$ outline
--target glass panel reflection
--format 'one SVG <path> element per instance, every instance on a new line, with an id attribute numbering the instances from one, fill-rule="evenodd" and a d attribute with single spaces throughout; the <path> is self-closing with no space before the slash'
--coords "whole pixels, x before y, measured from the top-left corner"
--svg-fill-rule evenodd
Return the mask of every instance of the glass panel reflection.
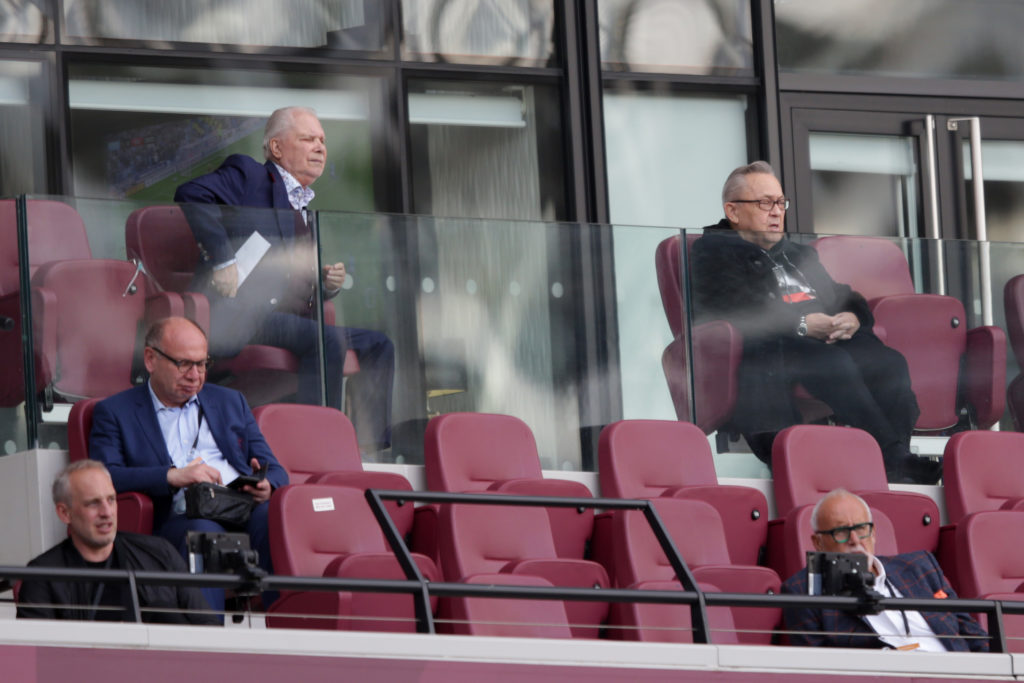
<path id="1" fill-rule="evenodd" d="M 45 118 L 44 114 L 49 104 L 49 80 L 43 62 L 29 62 L 0 61 L 0 195 L 12 195 L 20 193 L 44 191 L 47 185 Z"/>
<path id="2" fill-rule="evenodd" d="M 797 72 L 918 77 L 1018 79 L 1024 71 L 1024 46 L 1019 39 L 1019 28 L 1024 22 L 1024 4 L 1002 0 L 923 0 L 895 3 L 884 0 L 854 0 L 839 4 L 818 2 L 814 0 L 775 0 L 777 53 L 780 69 Z"/>
<path id="3" fill-rule="evenodd" d="M 918 171 L 914 151 L 914 141 L 910 137 L 822 133 L 811 132 L 809 137 L 815 233 L 824 234 L 843 234 L 915 236 L 919 233 L 920 201 L 918 194 Z"/>
<path id="4" fill-rule="evenodd" d="M 743 0 L 599 0 L 598 5 L 602 66 L 607 70 L 705 75 L 723 75 L 746 76 L 753 75 L 753 51 L 750 3 Z"/>
<path id="5" fill-rule="evenodd" d="M 50 15 L 50 3 L 45 0 L 6 0 L 0 13 L 0 42 L 49 43 L 53 42 L 53 27 Z"/>
<path id="6" fill-rule="evenodd" d="M 552 0 L 402 0 L 403 32 L 403 58 L 413 60 L 464 63 L 483 63 L 528 66 L 544 66 L 554 58 L 554 10 Z"/>
<path id="7" fill-rule="evenodd" d="M 91 44 L 120 40 L 172 42 L 278 47 L 323 47 L 358 50 L 379 50 L 382 46 L 382 3 L 372 0 L 222 0 L 214 4 L 201 0 L 181 0 L 173 3 L 131 0 L 108 0 L 97 2 L 69 0 L 65 2 L 65 37 Z"/>
<path id="8" fill-rule="evenodd" d="M 433 215 L 554 220 L 564 214 L 565 190 L 559 106 L 556 90 L 544 86 L 433 81 L 412 81 L 410 85 L 408 108 L 411 127 L 414 206 L 416 212 Z"/>

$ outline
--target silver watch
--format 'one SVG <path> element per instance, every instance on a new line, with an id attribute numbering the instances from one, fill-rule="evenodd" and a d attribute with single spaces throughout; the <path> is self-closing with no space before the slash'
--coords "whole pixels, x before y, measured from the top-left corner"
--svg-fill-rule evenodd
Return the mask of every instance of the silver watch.
<path id="1" fill-rule="evenodd" d="M 808 331 L 808 328 L 806 320 L 806 316 L 801 316 L 800 320 L 797 326 L 796 333 L 797 335 L 802 337 L 807 335 Z"/>

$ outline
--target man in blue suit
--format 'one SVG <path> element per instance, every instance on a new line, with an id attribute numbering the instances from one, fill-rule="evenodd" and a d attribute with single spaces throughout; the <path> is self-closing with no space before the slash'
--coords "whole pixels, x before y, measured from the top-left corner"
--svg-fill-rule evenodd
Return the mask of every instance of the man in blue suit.
<path id="1" fill-rule="evenodd" d="M 847 610 L 801 608 L 784 608 L 784 619 L 790 642 L 794 645 L 840 647 L 881 648 L 927 651 L 989 651 L 987 634 L 970 614 L 949 612 L 920 612 L 912 610 L 886 610 L 877 615 L 859 615 Z M 945 577 L 934 556 L 925 550 L 888 557 L 874 556 L 875 538 L 870 508 L 862 498 L 840 488 L 828 493 L 818 503 L 811 515 L 812 542 L 816 550 L 823 552 L 859 552 L 867 555 L 874 578 L 874 590 L 886 597 L 931 598 L 957 598 Z M 782 584 L 783 593 L 808 594 L 806 567 Z"/>
<path id="2" fill-rule="evenodd" d="M 145 337 L 144 364 L 150 375 L 149 382 L 107 398 L 96 405 L 90 437 L 90 458 L 105 462 L 117 491 L 137 491 L 151 496 L 154 507 L 154 532 L 170 541 L 187 560 L 187 531 L 224 532 L 222 525 L 206 519 L 189 519 L 185 516 L 184 489 L 191 484 L 205 482 L 227 484 L 240 475 L 252 473 L 267 465 L 266 478 L 257 485 L 243 487 L 256 501 L 247 530 L 262 567 L 272 573 L 268 528 L 268 502 L 273 490 L 288 483 L 288 475 L 271 452 L 243 396 L 235 390 L 213 385 L 204 385 L 208 358 L 208 344 L 202 329 L 186 318 L 166 318 L 153 324 Z M 224 609 L 224 591 L 209 589 L 203 592 L 214 611 Z"/>
<path id="3" fill-rule="evenodd" d="M 306 208 L 315 195 L 310 186 L 323 172 L 326 161 L 325 132 L 312 109 L 289 107 L 274 111 L 267 123 L 263 144 L 266 161 L 264 165 L 245 155 L 231 155 L 216 170 L 179 186 L 173 199 L 181 204 L 200 248 L 201 260 L 191 289 L 205 293 L 210 301 L 210 350 L 216 358 L 236 355 L 246 344 L 262 344 L 289 349 L 300 359 L 298 400 L 303 403 L 320 404 L 320 375 L 317 350 L 318 328 L 313 318 L 314 290 L 317 278 L 315 245 L 306 220 Z M 361 365 L 352 396 L 359 441 L 380 450 L 390 445 L 391 396 L 394 372 L 394 347 L 385 334 L 371 330 L 332 326 L 325 329 L 324 342 L 327 404 L 340 409 L 343 362 L 346 349 L 353 348 Z M 335 297 L 347 277 L 344 263 L 325 264 L 320 275 L 325 297 Z M 246 259 L 236 256 L 244 244 L 251 248 L 258 244 L 267 249 L 242 283 L 239 268 L 247 265 Z"/>

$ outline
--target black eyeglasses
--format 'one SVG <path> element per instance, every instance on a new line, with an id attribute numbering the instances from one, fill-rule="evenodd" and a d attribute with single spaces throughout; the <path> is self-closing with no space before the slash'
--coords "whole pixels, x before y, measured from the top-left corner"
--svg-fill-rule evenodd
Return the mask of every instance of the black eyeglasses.
<path id="1" fill-rule="evenodd" d="M 175 359 L 157 347 L 151 346 L 149 347 L 173 364 L 182 375 L 194 368 L 201 373 L 205 373 L 213 361 L 209 357 L 200 361 L 184 360 Z"/>
<path id="2" fill-rule="evenodd" d="M 874 526 L 873 521 L 850 526 L 841 526 L 826 530 L 815 531 L 816 534 L 829 534 L 837 544 L 844 544 L 850 541 L 851 534 L 855 534 L 859 540 L 864 540 L 872 535 Z"/>
<path id="3" fill-rule="evenodd" d="M 727 203 L 750 203 L 757 204 L 758 208 L 764 211 L 771 211 L 772 207 L 775 206 L 779 207 L 782 211 L 788 210 L 791 201 L 787 198 L 781 198 L 776 200 L 767 199 L 745 200 L 731 200 Z"/>

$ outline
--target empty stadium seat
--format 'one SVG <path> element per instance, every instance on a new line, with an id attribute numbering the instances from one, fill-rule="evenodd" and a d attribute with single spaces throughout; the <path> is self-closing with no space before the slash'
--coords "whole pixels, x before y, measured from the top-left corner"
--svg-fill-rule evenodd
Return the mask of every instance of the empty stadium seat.
<path id="1" fill-rule="evenodd" d="M 659 603 L 617 602 L 611 606 L 609 620 L 608 637 L 612 639 L 645 642 L 668 642 L 686 644 L 693 642 L 692 619 L 689 605 L 679 605 Z M 707 614 L 711 642 L 717 645 L 740 643 L 737 630 L 730 609 L 710 609 Z M 643 581 L 630 586 L 636 590 L 659 591 L 678 591 L 682 589 L 680 582 L 673 580 Z M 717 586 L 703 582 L 697 582 L 698 587 L 705 592 L 721 592 Z"/>
<path id="2" fill-rule="evenodd" d="M 272 561 L 276 574 L 289 576 L 394 579 L 406 579 L 397 560 L 391 552 L 362 492 L 350 487 L 308 483 L 288 485 L 276 490 L 270 501 L 269 526 Z M 267 626 L 274 627 L 323 629 L 415 632 L 416 626 L 413 597 L 406 593 L 324 592 L 286 591 L 267 611 Z M 440 572 L 429 558 L 414 554 L 413 558 L 425 578 L 430 581 L 440 581 Z"/>
<path id="3" fill-rule="evenodd" d="M 125 239 L 127 256 L 142 265 L 164 291 L 182 293 L 185 304 L 185 315 L 209 331 L 209 303 L 204 295 L 188 291 L 200 256 L 199 248 L 183 212 L 178 204 L 144 207 L 133 211 L 126 220 Z M 297 386 L 298 359 L 288 350 L 266 345 L 253 344 L 245 346 L 237 356 L 219 359 L 211 368 L 210 379 L 231 386 L 245 393 L 251 405 L 257 405 L 281 399 L 295 393 Z M 354 350 L 347 350 L 343 374 L 348 375 L 358 372 L 359 366 Z M 334 305 L 324 303 L 324 325 L 333 325 L 335 321 Z"/>
<path id="4" fill-rule="evenodd" d="M 714 585 L 723 592 L 768 594 L 780 592 L 780 577 L 771 568 L 733 563 L 725 540 L 725 530 L 718 513 L 712 505 L 700 500 L 660 498 L 654 501 L 657 513 L 696 581 Z M 642 512 L 638 510 L 622 510 L 613 515 L 616 584 L 621 588 L 636 587 L 644 582 L 676 580 L 676 573 Z M 709 608 L 709 614 L 718 611 L 729 611 L 737 629 L 737 642 L 751 644 L 769 644 L 782 612 L 776 608 L 718 608 Z"/>
<path id="5" fill-rule="evenodd" d="M 151 534 L 153 529 L 153 503 L 148 495 L 137 492 L 122 492 L 117 495 L 118 509 L 117 513 L 118 531 Z M 79 400 L 72 405 L 68 419 L 68 442 L 69 460 L 73 462 L 88 458 L 89 437 L 91 432 L 93 411 L 100 398 Z"/>
<path id="6" fill-rule="evenodd" d="M 557 555 L 547 515 L 543 508 L 477 504 L 450 504 L 441 507 L 439 519 L 439 545 L 442 571 L 448 581 L 467 581 L 479 575 L 511 574 L 541 577 L 557 587 L 609 588 L 610 583 L 604 568 L 589 560 L 562 558 Z M 608 604 L 594 601 L 571 601 L 565 605 L 574 637 L 598 637 L 599 627 L 607 618 Z"/>
<path id="7" fill-rule="evenodd" d="M 901 352 L 907 360 L 911 381 L 921 412 L 916 425 L 918 431 L 948 430 L 958 424 L 961 398 L 973 409 L 974 425 L 987 429 L 1001 418 L 1005 404 L 1006 338 L 1002 330 L 992 325 L 966 329 L 966 316 L 963 304 L 955 298 L 943 295 L 916 294 L 905 254 L 896 243 L 884 238 L 843 235 L 818 238 L 812 243 L 818 252 L 822 263 L 834 280 L 848 284 L 867 299 L 877 326 L 883 328 L 885 344 Z"/>
<path id="8" fill-rule="evenodd" d="M 593 497 L 588 488 L 580 482 L 543 477 L 535 440 L 527 424 L 514 416 L 479 413 L 450 413 L 432 418 L 427 426 L 424 438 L 424 460 L 427 489 L 435 491 L 463 493 L 484 491 L 523 495 L 573 497 Z M 549 508 L 548 513 L 558 557 L 582 559 L 586 556 L 587 544 L 593 530 L 594 514 L 591 508 Z M 416 547 L 425 553 L 431 544 L 429 527 L 436 526 L 429 518 L 436 514 L 434 506 L 424 506 L 417 510 L 417 534 L 421 538 Z"/>
<path id="9" fill-rule="evenodd" d="M 641 499 L 662 497 L 691 498 L 702 500 L 714 506 L 721 518 L 730 555 L 736 564 L 757 565 L 767 537 L 768 505 L 764 494 L 754 488 L 719 484 L 709 443 L 703 431 L 691 423 L 656 420 L 624 420 L 608 425 L 602 430 L 599 441 L 599 464 L 598 471 L 602 495 L 607 497 Z M 595 552 L 599 536 L 606 534 L 607 517 L 602 515 L 595 521 Z"/>
<path id="10" fill-rule="evenodd" d="M 956 588 L 962 598 L 1024 601 L 1024 510 L 992 510 L 970 514 L 960 520 L 955 540 L 960 582 L 960 586 Z M 1024 615 L 1004 615 L 1003 620 L 1008 650 L 1012 652 L 1024 652 Z"/>
<path id="11" fill-rule="evenodd" d="M 943 480 L 948 524 L 941 528 L 938 557 L 951 584 L 958 589 L 960 585 L 958 553 L 955 537 L 961 520 L 971 513 L 1003 509 L 1024 509 L 1024 434 L 1016 432 L 996 432 L 981 430 L 958 433 L 950 438 L 945 447 L 943 462 Z"/>
<path id="12" fill-rule="evenodd" d="M 1010 345 L 1019 368 L 1024 368 L 1024 275 L 1018 275 L 1008 280 L 1004 288 L 1004 308 L 1006 323 L 1006 330 Z M 1024 372 L 1020 372 L 1011 382 L 1007 392 L 1007 400 L 1009 411 L 1014 423 L 1014 428 L 1018 431 L 1024 431 Z"/>
<path id="13" fill-rule="evenodd" d="M 555 600 L 544 600 L 476 597 L 461 597 L 442 600 L 437 626 L 443 626 L 452 633 L 464 635 L 548 638 L 572 638 L 568 615 L 563 602 Z M 552 583 L 539 576 L 507 574 L 479 574 L 467 578 L 463 583 L 490 585 L 498 584 L 527 587 L 552 587 Z"/>
<path id="14" fill-rule="evenodd" d="M 918 550 L 937 551 L 940 518 L 937 504 L 925 494 L 889 490 L 881 451 L 875 439 L 862 430 L 846 427 L 811 425 L 797 425 L 781 431 L 773 443 L 774 487 L 777 519 L 770 521 L 768 529 L 768 564 L 782 574 L 786 569 L 778 554 L 787 517 L 792 510 L 804 506 L 813 506 L 826 493 L 837 488 L 844 488 L 860 495 L 873 508 L 883 511 L 893 523 L 898 552 Z"/>
<path id="15" fill-rule="evenodd" d="M 355 430 L 347 416 L 334 408 L 296 404 L 274 404 L 262 405 L 253 410 L 254 417 L 270 448 L 289 475 L 289 481 L 294 484 L 315 483 L 350 486 L 364 491 L 370 488 L 388 490 L 412 490 L 412 485 L 399 473 L 368 471 L 364 470 Z M 400 534 L 404 536 L 411 532 L 414 512 L 413 503 L 399 505 L 394 501 L 385 501 L 385 505 Z"/>

